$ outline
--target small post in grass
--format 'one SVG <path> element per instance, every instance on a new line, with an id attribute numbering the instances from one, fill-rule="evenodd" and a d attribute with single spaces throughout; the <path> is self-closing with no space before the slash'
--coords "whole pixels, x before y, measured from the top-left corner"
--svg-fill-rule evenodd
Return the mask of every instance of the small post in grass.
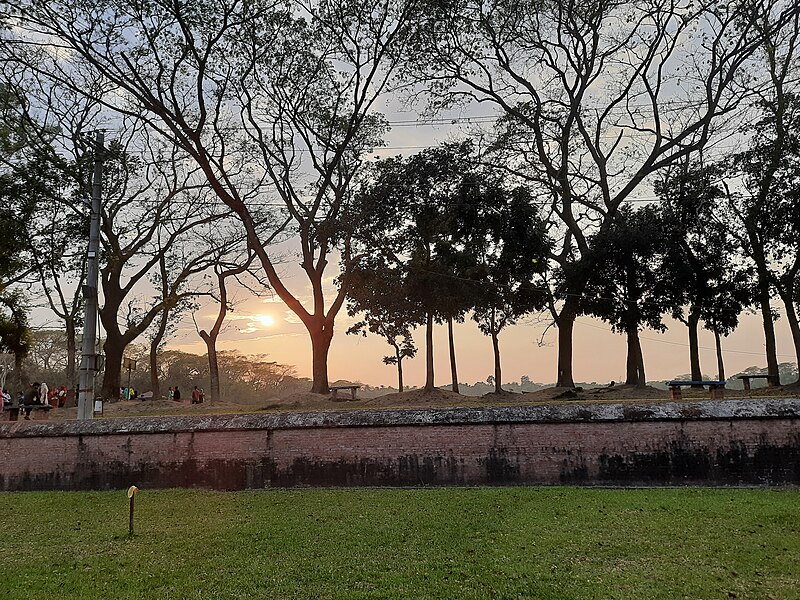
<path id="1" fill-rule="evenodd" d="M 130 505 L 129 528 L 129 535 L 133 535 L 134 519 L 134 503 L 135 495 L 138 491 L 138 488 L 135 486 L 130 486 L 127 492 L 127 495 L 130 500 Z"/>

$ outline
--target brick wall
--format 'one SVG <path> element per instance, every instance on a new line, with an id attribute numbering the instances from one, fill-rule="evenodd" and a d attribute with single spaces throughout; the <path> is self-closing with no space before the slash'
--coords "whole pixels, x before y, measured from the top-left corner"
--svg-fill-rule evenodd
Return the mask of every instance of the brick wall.
<path id="1" fill-rule="evenodd" d="M 546 484 L 569 483 L 610 485 L 751 484 L 800 484 L 800 399 L 777 399 L 694 403 L 570 405 L 535 407 L 364 411 L 188 417 L 139 418 L 77 422 L 19 422 L 0 425 L 0 490 L 124 488 L 132 484 L 142 487 L 200 487 L 232 489 L 289 486 L 501 484 Z"/>

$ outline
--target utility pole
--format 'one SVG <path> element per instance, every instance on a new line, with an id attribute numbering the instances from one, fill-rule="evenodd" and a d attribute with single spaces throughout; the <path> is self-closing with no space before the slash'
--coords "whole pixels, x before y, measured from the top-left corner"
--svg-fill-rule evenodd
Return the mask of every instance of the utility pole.
<path id="1" fill-rule="evenodd" d="M 94 402 L 94 384 L 100 358 L 95 349 L 97 331 L 98 299 L 99 248 L 103 165 L 104 135 L 102 131 L 98 130 L 95 137 L 94 166 L 92 185 L 90 232 L 87 256 L 87 273 L 86 284 L 83 289 L 84 301 L 84 317 L 81 361 L 79 379 L 78 420 L 88 420 L 93 418 Z"/>

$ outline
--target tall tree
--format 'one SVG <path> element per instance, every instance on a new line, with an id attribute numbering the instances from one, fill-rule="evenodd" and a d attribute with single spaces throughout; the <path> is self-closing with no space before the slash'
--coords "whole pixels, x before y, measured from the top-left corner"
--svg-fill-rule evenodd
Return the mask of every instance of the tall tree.
<path id="1" fill-rule="evenodd" d="M 758 113 L 747 130 L 750 135 L 749 147 L 732 155 L 727 165 L 742 183 L 742 187 L 731 184 L 725 187 L 731 210 L 738 225 L 739 242 L 745 253 L 754 262 L 757 282 L 757 296 L 764 332 L 768 374 L 773 385 L 780 384 L 774 325 L 776 314 L 770 302 L 776 288 L 783 299 L 798 358 L 800 361 L 800 327 L 794 305 L 797 275 L 800 270 L 800 255 L 793 232 L 797 211 L 796 197 L 791 194 L 800 176 L 800 103 L 796 79 L 800 71 L 797 54 L 800 50 L 800 17 L 796 14 L 783 30 L 772 30 L 762 18 L 757 22 L 763 31 L 764 41 L 761 47 L 761 66 L 766 70 L 768 84 L 759 93 L 757 105 Z"/>
<path id="2" fill-rule="evenodd" d="M 781 272 L 777 275 L 776 288 L 784 306 L 794 345 L 796 357 L 796 364 L 800 366 L 800 323 L 798 319 L 800 312 L 800 183 L 800 146 L 797 142 L 800 137 L 796 135 L 791 160 L 793 164 L 794 175 L 790 184 L 785 186 L 784 201 L 781 212 L 774 217 L 778 220 L 786 223 L 786 227 L 783 233 L 782 239 L 787 251 L 787 259 Z M 796 382 L 800 382 L 799 374 Z"/>
<path id="3" fill-rule="evenodd" d="M 102 123 L 101 107 L 83 94 L 54 84 L 50 78 L 20 67 L 5 45 L 0 50 L 0 78 L 10 87 L 24 94 L 25 102 L 20 104 L 21 117 L 29 123 L 39 122 L 42 126 L 30 128 L 29 144 L 35 147 L 52 146 L 56 153 L 50 159 L 49 171 L 60 175 L 63 184 L 47 201 L 39 203 L 29 225 L 34 234 L 30 239 L 30 254 L 37 280 L 31 300 L 33 305 L 48 307 L 63 324 L 67 334 L 67 359 L 68 403 L 75 402 L 74 391 L 77 384 L 77 340 L 83 317 L 83 285 L 86 273 L 85 251 L 89 225 L 88 210 L 91 187 L 88 181 L 91 165 L 86 163 L 88 133 Z M 16 50 L 28 61 L 43 67 L 55 59 L 44 45 L 30 45 Z M 101 89 L 103 84 L 84 70 L 74 82 L 84 89 Z"/>
<path id="4" fill-rule="evenodd" d="M 350 327 L 346 333 L 366 336 L 368 331 L 384 338 L 395 353 L 382 358 L 385 365 L 396 365 L 398 376 L 398 390 L 404 392 L 403 359 L 415 357 L 417 350 L 412 337 L 412 328 L 418 319 L 419 311 L 414 309 L 407 288 L 407 271 L 402 267 L 381 253 L 375 255 L 364 261 L 351 274 L 351 283 L 348 289 L 347 311 L 352 316 L 363 314 L 362 319 Z"/>
<path id="5" fill-rule="evenodd" d="M 550 244 L 536 206 L 527 188 L 519 187 L 510 190 L 504 187 L 502 181 L 495 181 L 485 173 L 472 175 L 461 187 L 462 195 L 456 209 L 456 237 L 463 241 L 459 251 L 463 259 L 460 271 L 467 277 L 477 283 L 471 290 L 473 297 L 472 317 L 482 332 L 491 338 L 494 356 L 494 384 L 496 393 L 503 393 L 499 335 L 505 328 L 532 311 L 543 309 L 546 305 L 547 296 L 544 289 L 533 284 L 534 277 L 545 269 Z"/>
<path id="6" fill-rule="evenodd" d="M 175 257 L 174 252 L 160 254 L 158 262 L 158 269 L 151 277 L 153 285 L 159 292 L 157 297 L 161 304 L 160 312 L 153 321 L 149 330 L 149 353 L 148 357 L 150 378 L 150 390 L 155 398 L 161 398 L 159 358 L 166 342 L 175 332 L 177 323 L 184 314 L 195 308 L 198 298 L 209 293 L 205 286 L 199 285 L 186 276 L 177 286 L 173 286 L 172 272 L 178 273 L 179 277 L 188 270 L 191 275 L 199 275 L 202 271 L 213 267 L 216 259 L 214 251 L 207 248 L 206 252 L 195 253 L 189 257 L 183 256 Z M 193 239 L 190 243 L 196 243 Z"/>
<path id="7" fill-rule="evenodd" d="M 717 167 L 705 167 L 687 160 L 669 171 L 654 186 L 660 201 L 660 209 L 666 244 L 662 273 L 671 281 L 672 316 L 686 325 L 688 330 L 691 380 L 698 381 L 703 379 L 699 353 L 699 326 L 702 320 L 704 327 L 715 333 L 718 374 L 724 380 L 720 335 L 727 335 L 737 326 L 740 313 L 752 302 L 752 286 L 747 283 L 753 274 L 737 257 L 737 246 L 729 231 L 722 189 L 718 181 L 720 173 Z"/>
<path id="8" fill-rule="evenodd" d="M 172 148 L 165 149 L 155 141 L 145 137 L 143 151 L 136 155 L 130 151 L 134 143 L 141 142 L 140 131 L 134 129 L 129 135 L 110 147 L 105 178 L 105 197 L 101 212 L 101 258 L 100 280 L 104 301 L 98 314 L 106 334 L 103 346 L 106 357 L 102 391 L 103 398 L 118 398 L 120 389 L 122 360 L 125 348 L 147 330 L 165 308 L 172 309 L 181 301 L 197 294 L 187 283 L 211 266 L 218 253 L 216 247 L 202 242 L 214 237 L 213 226 L 220 224 L 226 216 L 210 199 L 205 182 L 196 179 L 196 168 L 183 169 L 183 154 Z M 158 265 L 172 253 L 175 258 L 171 260 L 167 283 L 151 300 L 145 299 L 150 291 L 148 276 L 157 274 Z"/>
<path id="9" fill-rule="evenodd" d="M 550 205 L 552 223 L 559 229 L 559 244 L 549 257 L 566 277 L 552 291 L 554 302 L 553 318 L 558 328 L 558 385 L 573 386 L 572 333 L 596 254 L 591 244 L 593 234 L 611 227 L 617 212 L 649 176 L 706 146 L 718 118 L 731 115 L 750 90 L 738 85 L 738 77 L 767 34 L 780 28 L 799 11 L 796 3 L 780 0 L 756 0 L 744 12 L 739 4 L 680 2 L 665 0 L 592 2 L 552 0 L 510 3 L 503 0 L 442 2 L 430 1 L 420 19 L 417 60 L 409 70 L 418 77 L 434 107 L 448 107 L 462 101 L 476 100 L 496 107 L 501 115 L 497 164 L 539 185 L 542 201 Z"/>
<path id="10" fill-rule="evenodd" d="M 336 317 L 345 299 L 348 266 L 356 261 L 339 218 L 349 185 L 361 168 L 363 156 L 377 144 L 385 128 L 383 120 L 372 114 L 377 101 L 394 83 L 393 75 L 415 15 L 413 0 L 329 0 L 303 5 L 264 0 L 242 3 L 237 0 L 215 0 L 201 4 L 166 2 L 56 0 L 47 4 L 33 0 L 14 0 L 20 35 L 46 34 L 84 58 L 118 89 L 102 99 L 117 111 L 143 110 L 150 124 L 198 163 L 219 199 L 238 215 L 273 289 L 304 324 L 312 341 L 313 392 L 328 391 L 327 360 Z M 252 217 L 252 202 L 264 191 L 259 182 L 253 183 L 253 173 L 262 173 L 292 219 L 300 247 L 301 266 L 313 291 L 310 308 L 287 287 L 261 237 Z M 344 270 L 330 303 L 325 296 L 324 274 L 337 244 Z M 59 65 L 65 86 L 71 81 L 67 60 Z"/>
<path id="11" fill-rule="evenodd" d="M 592 260 L 593 272 L 586 276 L 588 283 L 582 300 L 583 310 L 609 323 L 615 331 L 625 334 L 627 339 L 626 384 L 641 386 L 647 385 L 639 333 L 643 326 L 659 331 L 666 329 L 661 317 L 670 307 L 670 281 L 664 277 L 663 263 L 666 250 L 663 222 L 656 207 L 648 206 L 635 210 L 629 204 L 619 208 L 612 223 L 590 240 L 595 253 Z"/>
<path id="12" fill-rule="evenodd" d="M 255 290 L 249 288 L 255 296 L 266 288 L 266 284 L 258 279 L 257 275 L 251 271 L 256 257 L 254 253 L 248 249 L 236 252 L 236 244 L 232 244 L 213 266 L 213 271 L 216 290 L 210 295 L 216 299 L 219 305 L 217 314 L 211 327 L 207 329 L 201 329 L 196 325 L 199 335 L 206 345 L 210 385 L 210 402 L 217 402 L 222 400 L 220 385 L 220 371 L 217 347 L 217 341 L 222 330 L 227 315 L 233 305 L 229 297 L 228 286 L 228 281 L 233 279 L 243 286 L 241 276 L 248 273 L 257 278 L 257 286 Z"/>
<path id="13" fill-rule="evenodd" d="M 462 316 L 471 306 L 472 299 L 465 291 L 473 285 L 467 278 L 459 277 L 457 271 L 457 247 L 460 242 L 457 236 L 454 217 L 463 180 L 468 170 L 474 167 L 471 143 L 453 143 L 425 150 L 407 158 L 398 157 L 379 161 L 365 192 L 359 195 L 356 212 L 350 220 L 358 250 L 365 254 L 374 253 L 385 258 L 392 267 L 396 265 L 403 269 L 404 288 L 409 298 L 409 310 L 416 313 L 415 323 L 425 325 L 426 369 L 425 391 L 434 390 L 433 324 Z"/>
<path id="14" fill-rule="evenodd" d="M 29 118 L 26 108 L 26 100 L 21 90 L 5 83 L 0 83 L 0 241 L 0 326 L 4 351 L 13 353 L 15 362 L 13 380 L 17 391 L 22 389 L 22 361 L 29 351 L 31 343 L 31 332 L 28 326 L 27 309 L 28 303 L 20 290 L 13 287 L 26 281 L 36 271 L 31 257 L 32 239 L 36 234 L 32 226 L 33 218 L 38 206 L 51 202 L 62 188 L 62 170 L 52 166 L 62 164 L 50 143 L 51 136 L 40 123 Z"/>

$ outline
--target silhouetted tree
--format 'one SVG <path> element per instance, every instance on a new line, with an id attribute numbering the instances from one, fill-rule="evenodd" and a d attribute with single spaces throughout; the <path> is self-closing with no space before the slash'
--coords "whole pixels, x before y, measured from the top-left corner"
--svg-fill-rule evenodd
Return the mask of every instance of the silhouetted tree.
<path id="1" fill-rule="evenodd" d="M 366 190 L 358 195 L 357 214 L 361 216 L 354 234 L 357 238 L 359 250 L 365 253 L 376 252 L 390 264 L 403 268 L 403 286 L 407 294 L 409 310 L 415 313 L 414 322 L 425 325 L 426 345 L 426 391 L 434 390 L 433 339 L 433 323 L 461 317 L 471 306 L 471 298 L 465 291 L 475 286 L 469 279 L 459 276 L 456 260 L 458 245 L 462 243 L 455 228 L 454 216 L 460 199 L 459 192 L 467 172 L 474 166 L 471 143 L 460 143 L 431 148 L 404 159 L 400 157 L 379 161 L 375 166 L 372 179 Z M 451 351 L 451 367 L 455 355 Z"/>
<path id="2" fill-rule="evenodd" d="M 0 83 L 0 342 L 4 350 L 14 354 L 14 372 L 12 380 L 17 390 L 22 390 L 22 361 L 31 347 L 31 332 L 28 326 L 27 312 L 29 303 L 20 290 L 12 288 L 35 277 L 36 267 L 32 252 L 34 238 L 39 234 L 35 226 L 34 216 L 39 206 L 51 202 L 59 194 L 63 184 L 62 160 L 56 155 L 50 142 L 52 135 L 42 125 L 31 118 L 26 109 L 26 99 L 21 90 L 6 83 Z"/>
<path id="3" fill-rule="evenodd" d="M 597 254 L 590 241 L 596 231 L 610 226 L 623 202 L 633 197 L 643 180 L 705 146 L 718 119 L 731 114 L 753 90 L 736 84 L 739 75 L 766 36 L 783 27 L 800 9 L 790 0 L 755 0 L 744 7 L 739 3 L 697 3 L 560 0 L 509 2 L 502 0 L 462 0 L 455 2 L 428 1 L 420 16 L 416 62 L 408 68 L 434 109 L 474 99 L 497 108 L 502 115 L 496 145 L 498 166 L 527 179 L 542 191 L 537 194 L 551 209 L 550 221 L 564 232 L 550 257 L 564 275 L 553 290 L 553 316 L 558 329 L 558 386 L 573 386 L 572 332 Z"/>
<path id="4" fill-rule="evenodd" d="M 615 331 L 626 334 L 627 340 L 626 383 L 639 386 L 647 384 L 639 335 L 642 326 L 659 331 L 666 330 L 661 317 L 670 308 L 669 281 L 664 277 L 663 262 L 666 249 L 663 224 L 656 206 L 647 206 L 635 210 L 628 204 L 618 210 L 614 219 L 590 240 L 594 251 L 592 272 L 585 276 L 588 282 L 582 301 L 584 311 L 609 323 Z"/>
<path id="5" fill-rule="evenodd" d="M 348 289 L 348 313 L 352 316 L 361 314 L 363 318 L 348 329 L 347 334 L 358 334 L 366 336 L 367 332 L 379 335 L 384 338 L 394 351 L 393 355 L 383 356 L 383 362 L 388 365 L 396 365 L 398 377 L 398 391 L 404 392 L 403 363 L 404 358 L 413 358 L 417 351 L 410 332 L 419 318 L 420 311 L 414 307 L 407 289 L 407 273 L 403 265 L 398 265 L 381 254 L 377 254 L 364 261 L 351 272 L 351 284 Z"/>
<path id="6" fill-rule="evenodd" d="M 48 2 L 14 0 L 16 36 L 46 34 L 87 62 L 116 89 L 101 99 L 117 112 L 140 115 L 199 166 L 218 198 L 238 216 L 273 290 L 302 321 L 312 341 L 313 392 L 328 392 L 327 358 L 334 331 L 334 321 L 345 300 L 348 267 L 360 258 L 353 255 L 340 217 L 351 182 L 361 169 L 365 155 L 378 145 L 387 125 L 374 111 L 377 101 L 398 82 L 393 76 L 417 14 L 412 0 L 325 0 L 306 5 L 260 0 L 242 3 L 237 0 L 210 0 L 204 3 L 101 0 L 94 2 L 59 0 Z M 301 255 L 300 263 L 312 289 L 310 307 L 275 268 L 274 255 L 265 246 L 251 209 L 261 203 L 266 187 L 291 219 Z M 345 267 L 331 301 L 324 291 L 325 272 L 333 256 Z M 63 59 L 54 70 L 64 85 L 71 85 L 70 60 Z"/>
<path id="7" fill-rule="evenodd" d="M 800 361 L 800 332 L 795 307 L 796 278 L 800 265 L 792 222 L 796 219 L 797 205 L 787 193 L 796 188 L 800 167 L 800 103 L 797 98 L 798 56 L 800 49 L 800 17 L 795 13 L 783 28 L 774 30 L 764 15 L 757 15 L 756 23 L 763 32 L 764 42 L 760 45 L 757 66 L 766 84 L 758 91 L 757 114 L 751 119 L 747 132 L 750 136 L 749 147 L 730 156 L 726 166 L 730 174 L 741 182 L 743 189 L 733 184 L 724 186 L 736 226 L 734 230 L 745 255 L 755 264 L 756 297 L 761 315 L 764 332 L 768 374 L 773 385 L 780 384 L 774 325 L 777 316 L 771 305 L 771 299 L 777 288 L 783 300 L 793 336 L 797 356 Z"/>
<path id="8" fill-rule="evenodd" d="M 718 376 L 724 381 L 724 364 L 722 358 L 720 336 L 729 334 L 738 324 L 739 315 L 752 301 L 753 286 L 750 282 L 754 275 L 741 260 L 737 261 L 737 245 L 729 232 L 722 189 L 718 182 L 719 174 L 717 168 L 694 165 L 688 162 L 674 169 L 655 185 L 655 190 L 661 200 L 660 208 L 666 246 L 662 273 L 670 283 L 666 291 L 672 295 L 672 316 L 687 325 L 689 338 L 691 380 L 698 381 L 703 379 L 699 356 L 698 328 L 700 322 L 715 335 L 717 355 Z"/>
<path id="9" fill-rule="evenodd" d="M 216 238 L 217 228 L 228 215 L 210 196 L 207 184 L 196 179 L 197 167 L 182 169 L 184 155 L 172 147 L 163 154 L 161 145 L 145 137 L 145 150 L 139 155 L 130 154 L 125 145 L 140 139 L 138 129 L 133 129 L 119 141 L 110 145 L 104 181 L 105 192 L 100 221 L 101 239 L 100 281 L 104 301 L 98 313 L 106 334 L 103 346 L 106 359 L 101 392 L 104 398 L 118 398 L 121 381 L 122 358 L 126 347 L 146 331 L 166 309 L 172 310 L 182 301 L 197 295 L 198 291 L 191 283 L 193 278 L 212 266 L 224 241 Z M 150 277 L 156 277 L 156 285 L 160 292 L 143 298 Z M 168 274 L 166 283 L 158 270 L 162 261 L 166 261 L 162 270 Z"/>
<path id="10" fill-rule="evenodd" d="M 548 295 L 544 289 L 533 284 L 533 277 L 545 270 L 549 241 L 534 201 L 528 189 L 520 187 L 510 190 L 503 186 L 503 182 L 484 173 L 469 174 L 461 184 L 459 202 L 453 209 L 455 236 L 459 241 L 456 264 L 459 272 L 476 283 L 467 291 L 470 295 L 474 320 L 484 334 L 491 338 L 494 356 L 494 384 L 496 393 L 502 393 L 502 381 L 499 336 L 503 329 L 528 313 L 545 307 Z"/>

